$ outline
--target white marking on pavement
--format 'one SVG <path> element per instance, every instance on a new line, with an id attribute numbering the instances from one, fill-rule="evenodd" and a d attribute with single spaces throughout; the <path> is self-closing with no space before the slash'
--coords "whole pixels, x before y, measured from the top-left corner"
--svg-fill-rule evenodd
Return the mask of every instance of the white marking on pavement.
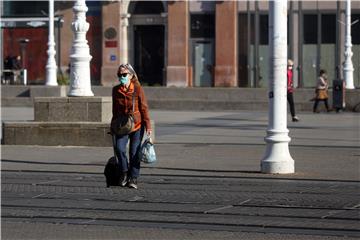
<path id="1" fill-rule="evenodd" d="M 128 200 L 131 202 L 134 202 L 142 199 L 144 198 L 140 196 L 136 196 Z"/>
<path id="2" fill-rule="evenodd" d="M 332 211 L 329 211 L 328 214 L 321 216 L 321 219 L 324 219 L 339 213 L 344 212 L 346 211 L 344 210 L 336 210 Z"/>
<path id="3" fill-rule="evenodd" d="M 252 200 L 250 199 L 248 199 L 238 204 L 239 205 L 241 205 L 250 201 Z"/>
<path id="4" fill-rule="evenodd" d="M 203 213 L 207 214 L 208 213 L 220 211 L 226 209 L 231 208 L 234 206 L 232 205 L 229 205 L 225 206 L 213 209 L 208 210 Z"/>
<path id="5" fill-rule="evenodd" d="M 96 221 L 95 219 L 91 220 L 82 222 L 79 223 L 81 224 L 85 224 L 92 223 Z"/>
<path id="6" fill-rule="evenodd" d="M 46 193 L 42 193 L 42 194 L 37 195 L 31 198 L 34 198 L 32 199 L 37 198 L 41 196 L 46 195 Z"/>
<path id="7" fill-rule="evenodd" d="M 37 183 L 33 183 L 32 185 L 39 185 L 51 183 L 59 182 L 62 180 L 52 180 L 54 181 L 49 181 Z"/>
<path id="8" fill-rule="evenodd" d="M 356 205 L 350 208 L 355 209 L 356 209 L 360 207 L 360 203 Z"/>

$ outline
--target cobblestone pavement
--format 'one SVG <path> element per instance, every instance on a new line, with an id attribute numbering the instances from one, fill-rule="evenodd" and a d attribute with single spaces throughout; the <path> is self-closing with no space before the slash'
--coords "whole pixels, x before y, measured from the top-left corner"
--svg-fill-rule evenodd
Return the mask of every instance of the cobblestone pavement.
<path id="1" fill-rule="evenodd" d="M 263 138 L 266 130 L 266 114 L 251 112 L 236 113 L 232 112 L 180 112 L 158 111 L 152 113 L 156 124 L 158 162 L 154 165 L 143 166 L 138 190 L 118 187 L 106 188 L 102 172 L 105 162 L 113 152 L 109 148 L 21 146 L 2 146 L 1 160 L 2 239 L 220 239 L 360 239 L 359 128 L 359 114 L 301 114 L 301 123 L 289 123 L 291 140 L 290 151 L 295 161 L 296 173 L 283 175 L 260 174 L 259 164 L 265 149 Z"/>
<path id="2" fill-rule="evenodd" d="M 125 227 L 166 230 L 171 229 L 193 231 L 201 231 L 210 230 L 231 233 L 235 240 L 239 232 L 258 233 L 310 235 L 331 237 L 360 237 L 359 220 L 359 183 L 350 181 L 321 181 L 278 179 L 263 179 L 240 177 L 225 177 L 146 175 L 142 176 L 139 190 L 117 187 L 105 188 L 104 177 L 99 174 L 85 174 L 34 172 L 19 172 L 7 171 L 2 173 L 2 222 L 4 226 L 15 226 L 20 223 L 35 224 L 75 225 L 89 228 L 92 226 Z M 4 239 L 20 238 L 22 234 L 11 227 L 1 229 Z M 171 235 L 163 237 L 173 239 Z"/>

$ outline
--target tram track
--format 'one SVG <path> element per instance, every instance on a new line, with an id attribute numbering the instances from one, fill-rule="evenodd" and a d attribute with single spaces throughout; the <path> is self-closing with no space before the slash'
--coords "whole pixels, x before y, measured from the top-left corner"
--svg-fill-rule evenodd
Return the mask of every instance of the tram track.
<path id="1" fill-rule="evenodd" d="M 355 182 L 292 181 L 279 179 L 269 181 L 262 179 L 250 179 L 206 177 L 156 176 L 143 176 L 140 190 L 117 187 L 106 188 L 102 183 L 103 179 L 100 175 L 59 174 L 28 172 L 24 173 L 6 172 L 2 177 L 2 222 L 38 222 L 91 225 L 145 227 L 159 227 L 171 229 L 189 229 L 223 231 L 245 231 L 267 233 L 294 233 L 309 234 L 325 236 L 337 236 L 360 237 L 359 218 L 359 183 Z"/>

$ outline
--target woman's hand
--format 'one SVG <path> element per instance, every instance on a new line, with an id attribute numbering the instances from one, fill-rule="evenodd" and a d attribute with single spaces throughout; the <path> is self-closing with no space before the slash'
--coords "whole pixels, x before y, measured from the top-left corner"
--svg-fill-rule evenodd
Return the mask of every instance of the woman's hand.
<path id="1" fill-rule="evenodd" d="M 152 130 L 151 129 L 147 129 L 146 132 L 147 135 L 150 136 L 151 136 Z"/>

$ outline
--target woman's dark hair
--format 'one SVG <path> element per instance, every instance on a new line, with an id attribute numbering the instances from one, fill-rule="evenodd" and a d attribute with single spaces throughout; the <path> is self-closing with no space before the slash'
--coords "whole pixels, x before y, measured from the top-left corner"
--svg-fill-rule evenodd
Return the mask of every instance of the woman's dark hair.
<path id="1" fill-rule="evenodd" d="M 322 69 L 320 71 L 320 75 L 326 74 L 327 73 L 326 70 Z"/>

